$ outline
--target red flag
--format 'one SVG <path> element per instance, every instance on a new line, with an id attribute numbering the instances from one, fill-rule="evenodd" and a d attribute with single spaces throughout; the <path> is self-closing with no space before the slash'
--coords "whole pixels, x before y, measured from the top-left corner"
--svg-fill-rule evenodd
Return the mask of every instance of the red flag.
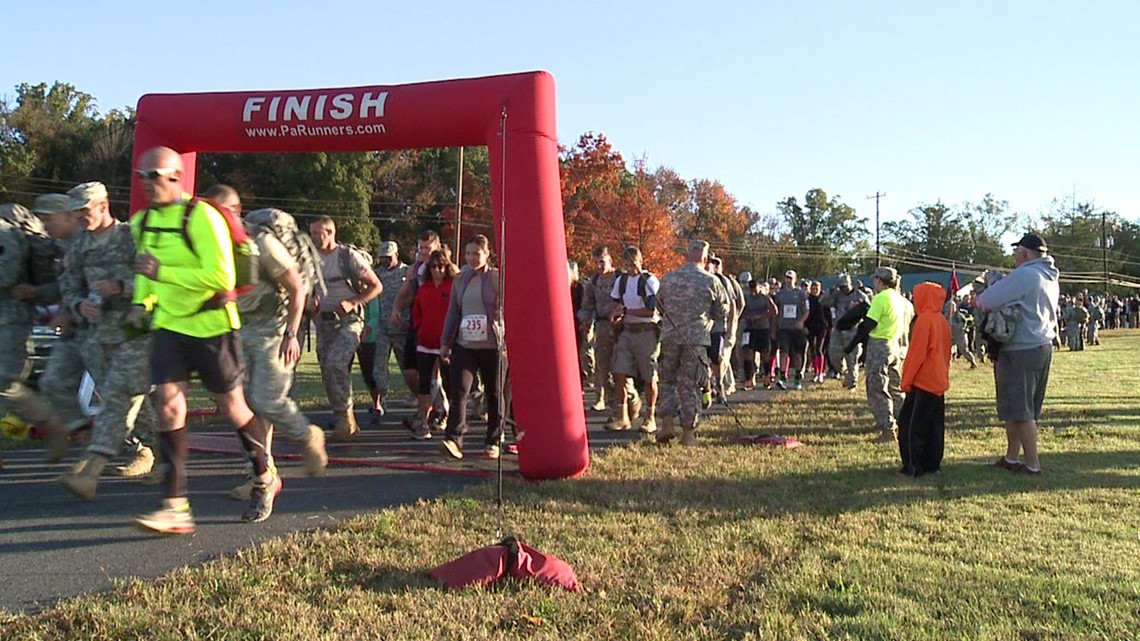
<path id="1" fill-rule="evenodd" d="M 949 300 L 955 296 L 957 291 L 960 289 L 960 286 L 957 275 L 956 268 L 953 268 L 952 275 L 950 281 L 949 289 L 947 293 L 947 300 Z"/>

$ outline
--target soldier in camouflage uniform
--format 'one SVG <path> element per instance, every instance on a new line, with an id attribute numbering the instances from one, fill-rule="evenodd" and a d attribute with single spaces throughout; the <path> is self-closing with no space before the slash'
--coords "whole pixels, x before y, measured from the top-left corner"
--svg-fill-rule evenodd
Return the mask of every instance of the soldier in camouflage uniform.
<path id="1" fill-rule="evenodd" d="M 874 285 L 875 293 L 866 317 L 860 326 L 855 339 L 846 346 L 848 352 L 854 351 L 855 345 L 867 336 L 866 379 L 866 388 L 868 404 L 880 433 L 875 442 L 890 442 L 897 438 L 897 413 L 905 399 L 901 389 L 902 365 L 903 361 L 900 340 L 909 329 L 907 320 L 908 309 L 906 301 L 897 289 L 899 281 L 897 272 L 891 267 L 878 267 L 874 273 Z"/>
<path id="2" fill-rule="evenodd" d="M 611 373 L 616 338 L 614 325 L 610 319 L 615 305 L 611 295 L 618 273 L 613 266 L 612 259 L 607 247 L 602 246 L 595 249 L 593 253 L 597 272 L 584 289 L 581 306 L 577 313 L 580 328 L 593 327 L 595 358 L 594 380 L 598 396 L 597 401 L 590 409 L 597 412 L 606 412 L 612 415 L 616 410 L 614 385 Z M 626 384 L 626 395 L 634 394 L 632 380 Z M 635 404 L 640 408 L 640 400 Z M 630 414 L 636 416 L 635 411 Z"/>
<path id="3" fill-rule="evenodd" d="M 61 283 L 62 302 L 75 316 L 85 319 L 90 329 L 81 349 L 84 363 L 100 392 L 101 410 L 96 418 L 87 457 L 58 479 L 60 483 L 84 500 L 94 499 L 99 478 L 107 463 L 118 454 L 128 433 L 142 441 L 135 451 L 135 460 L 127 466 L 131 475 L 145 475 L 153 467 L 156 417 L 147 396 L 150 388 L 149 378 L 150 338 L 148 334 L 129 338 L 124 329 L 135 282 L 132 267 L 136 249 L 129 225 L 115 220 L 111 213 L 106 189 L 101 183 L 83 183 L 69 191 L 69 209 L 81 213 L 86 230 L 78 235 L 67 253 Z"/>
<path id="4" fill-rule="evenodd" d="M 322 474 L 327 464 L 324 433 L 321 428 L 311 423 L 288 394 L 301 352 L 298 334 L 308 293 L 296 260 L 275 233 L 260 226 L 260 221 L 277 216 L 282 222 L 281 227 L 290 228 L 299 233 L 291 216 L 280 210 L 259 210 L 249 214 L 249 218 L 259 222 L 246 227 L 258 246 L 260 271 L 257 285 L 239 296 L 237 302 L 242 322 L 240 330 L 244 371 L 243 386 L 247 403 L 254 413 L 271 423 L 266 435 L 266 449 L 270 450 L 269 467 L 276 475 L 276 467 L 271 454 L 272 436 L 279 429 L 286 439 L 299 443 L 306 473 L 311 476 Z M 237 191 L 226 185 L 215 185 L 204 192 L 203 196 L 230 210 L 236 216 L 242 216 L 242 205 Z M 247 481 L 230 492 L 232 498 L 249 501 L 255 480 L 252 463 L 247 460 Z"/>
<path id="5" fill-rule="evenodd" d="M 851 352 L 845 353 L 843 348 L 855 337 L 856 329 L 840 330 L 837 324 L 833 326 L 828 348 L 830 362 L 844 377 L 844 386 L 848 389 L 853 389 L 857 386 L 858 372 L 858 363 L 862 347 L 857 347 Z M 860 304 L 870 304 L 869 298 L 859 289 L 852 287 L 852 278 L 845 274 L 839 277 L 837 288 L 830 291 L 821 298 L 822 304 L 832 306 L 833 316 L 837 321 L 852 308 Z"/>
<path id="6" fill-rule="evenodd" d="M 381 283 L 372 267 L 359 251 L 337 243 L 334 220 L 324 215 L 310 224 L 310 234 L 321 256 L 321 270 L 327 289 L 327 295 L 314 298 L 310 310 L 316 317 L 317 355 L 330 408 L 337 418 L 333 440 L 346 441 L 352 438 L 359 430 L 353 409 L 352 390 L 352 363 L 360 343 L 364 325 L 363 308 L 373 298 L 380 294 Z M 347 258 L 342 257 L 343 252 L 349 253 Z M 356 273 L 346 273 L 347 269 Z"/>
<path id="7" fill-rule="evenodd" d="M 379 396 L 376 400 L 377 409 L 380 414 L 384 413 L 383 398 L 390 388 L 389 361 L 391 353 L 395 353 L 398 366 L 403 363 L 408 319 L 410 321 L 410 310 L 406 310 L 402 324 L 394 325 L 390 322 L 396 298 L 402 289 L 407 275 L 408 265 L 400 261 L 398 244 L 393 240 L 380 243 L 378 254 L 379 265 L 376 270 L 382 289 L 378 299 L 378 313 L 379 323 L 382 329 L 376 336 L 374 377 Z"/>
<path id="8" fill-rule="evenodd" d="M 710 344 L 710 332 L 715 324 L 724 323 L 731 307 L 724 289 L 704 267 L 709 245 L 705 241 L 694 240 L 689 243 L 688 263 L 662 277 L 657 303 L 664 317 L 661 334 L 659 413 L 661 421 L 656 438 L 657 443 L 666 443 L 676 438 L 674 421 L 679 411 L 682 430 L 682 445 L 696 445 L 698 389 L 708 376 L 707 349 Z"/>
<path id="9" fill-rule="evenodd" d="M 85 336 L 85 324 L 75 322 L 69 310 L 63 309 L 51 319 L 50 325 L 59 329 L 58 338 L 54 341 L 47 364 L 37 383 L 39 394 L 26 388 L 28 393 L 12 399 L 24 419 L 34 424 L 44 432 L 49 443 L 47 459 L 54 463 L 67 455 L 68 436 L 71 431 L 88 424 L 88 418 L 79 404 L 78 393 L 85 370 L 79 350 Z M 36 198 L 32 211 L 40 218 L 48 235 L 55 240 L 61 256 L 81 229 L 79 215 L 67 209 L 70 198 L 64 194 L 47 194 Z M 41 305 L 53 305 L 61 300 L 58 276 L 64 265 L 61 260 L 56 274 L 57 279 L 39 286 L 26 283 L 19 284 L 12 288 L 14 298 Z"/>
<path id="10" fill-rule="evenodd" d="M 967 338 L 967 332 L 972 321 L 967 311 L 959 308 L 956 300 L 952 298 L 946 304 L 946 313 L 948 322 L 951 328 L 952 344 L 959 356 L 965 356 L 969 362 L 971 369 L 976 369 L 977 365 L 976 358 L 969 346 Z"/>
<path id="11" fill-rule="evenodd" d="M 18 398 L 26 397 L 28 393 L 23 381 L 26 375 L 27 348 L 26 344 L 34 320 L 35 310 L 32 304 L 13 295 L 15 287 L 24 283 L 24 276 L 27 272 L 26 263 L 28 252 L 24 230 L 10 219 L 17 217 L 32 217 L 31 213 L 19 204 L 0 204 L 0 404 L 7 410 L 19 411 Z"/>

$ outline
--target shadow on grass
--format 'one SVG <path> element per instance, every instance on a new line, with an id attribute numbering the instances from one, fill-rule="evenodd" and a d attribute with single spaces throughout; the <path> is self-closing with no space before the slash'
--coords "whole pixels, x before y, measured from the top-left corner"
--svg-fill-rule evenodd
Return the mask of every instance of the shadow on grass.
<path id="1" fill-rule="evenodd" d="M 440 584 L 428 575 L 429 567 L 417 573 L 409 572 L 406 568 L 387 565 L 376 566 L 355 561 L 335 564 L 330 574 L 330 581 L 342 587 L 350 588 L 355 587 L 375 592 L 399 594 L 411 589 L 439 588 Z"/>
<path id="2" fill-rule="evenodd" d="M 1134 468 L 1140 450 L 1123 450 L 1114 452 L 1046 454 L 1043 458 L 1047 473 L 1039 477 L 1020 476 L 994 467 L 991 460 L 946 460 L 941 474 L 903 480 L 895 476 L 893 467 L 859 467 L 826 472 L 817 471 L 750 478 L 703 478 L 612 480 L 584 478 L 560 487 L 560 498 L 590 506 L 591 511 L 626 511 L 669 515 L 699 512 L 714 520 L 799 515 L 829 516 L 883 507 L 991 496 L 1096 489 L 1136 489 L 1138 476 L 1117 471 Z"/>

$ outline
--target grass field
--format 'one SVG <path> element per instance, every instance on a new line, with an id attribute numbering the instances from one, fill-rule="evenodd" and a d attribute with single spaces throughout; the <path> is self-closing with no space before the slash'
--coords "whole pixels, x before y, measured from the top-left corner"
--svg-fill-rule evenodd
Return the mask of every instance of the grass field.
<path id="1" fill-rule="evenodd" d="M 585 589 L 573 594 L 521 582 L 458 593 L 444 591 L 425 575 L 430 568 L 489 542 L 496 532 L 492 483 L 461 495 L 358 517 L 337 530 L 297 535 L 155 581 L 123 583 L 111 594 L 75 599 L 39 615 L 0 617 L 0 638 L 9 639 L 938 639 L 1134 639 L 1140 637 L 1140 376 L 1140 331 L 1104 332 L 1104 345 L 1081 353 L 1056 352 L 1040 439 L 1043 477 L 1017 476 L 991 466 L 1004 449 L 1004 434 L 994 414 L 992 369 L 954 364 L 948 401 L 946 461 L 941 475 L 913 480 L 896 479 L 897 449 L 868 443 L 871 420 L 860 395 L 835 385 L 775 395 L 769 403 L 736 407 L 740 422 L 751 433 L 771 432 L 794 437 L 805 444 L 796 451 L 735 444 L 740 427 L 724 414 L 702 425 L 700 447 L 636 445 L 608 450 L 578 480 L 535 484 L 508 479 L 506 522 L 528 542 L 571 563 Z"/>

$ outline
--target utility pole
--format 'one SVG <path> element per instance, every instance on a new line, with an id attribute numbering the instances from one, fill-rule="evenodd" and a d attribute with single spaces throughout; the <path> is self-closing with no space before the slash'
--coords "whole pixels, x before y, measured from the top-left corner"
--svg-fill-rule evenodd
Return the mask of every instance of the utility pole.
<path id="1" fill-rule="evenodd" d="M 875 220 L 875 244 L 876 266 L 877 267 L 881 266 L 881 254 L 880 231 L 880 199 L 886 196 L 886 193 L 881 193 L 877 191 L 875 195 L 866 197 L 869 199 L 874 198 L 876 203 Z"/>
<path id="2" fill-rule="evenodd" d="M 457 197 L 455 220 L 455 234 L 454 255 L 457 257 L 462 250 L 461 239 L 461 217 L 463 186 L 464 154 L 464 149 L 461 145 L 459 149 L 458 164 L 458 174 Z"/>
<path id="3" fill-rule="evenodd" d="M 1102 218 L 1101 231 L 1102 264 L 1103 276 L 1104 294 L 1107 299 L 1108 293 L 1108 277 L 1107 254 L 1106 212 L 1106 210 L 1102 208 L 1101 217 Z"/>

